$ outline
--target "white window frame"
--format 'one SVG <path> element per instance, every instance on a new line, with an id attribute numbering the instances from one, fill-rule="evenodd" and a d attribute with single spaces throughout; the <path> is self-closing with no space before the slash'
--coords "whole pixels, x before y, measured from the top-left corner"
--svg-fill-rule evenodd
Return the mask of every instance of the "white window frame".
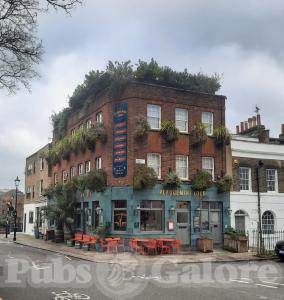
<path id="1" fill-rule="evenodd" d="M 85 172 L 86 174 L 90 172 L 91 170 L 91 161 L 89 160 L 90 161 L 86 161 L 85 164 Z"/>
<path id="2" fill-rule="evenodd" d="M 214 116 L 212 112 L 202 112 L 202 118 L 201 122 L 204 124 L 206 129 L 207 135 L 213 135 L 214 125 L 213 127 L 214 121 Z"/>
<path id="3" fill-rule="evenodd" d="M 152 104 L 147 104 L 147 120 L 150 126 L 150 129 L 160 130 L 161 126 L 161 106 Z M 158 119 L 158 127 L 152 127 L 151 123 L 151 119 Z M 154 109 L 158 109 L 157 110 L 158 115 L 155 115 L 153 112 Z"/>
<path id="4" fill-rule="evenodd" d="M 102 158 L 101 157 L 97 157 L 95 160 L 96 170 L 102 169 Z"/>
<path id="5" fill-rule="evenodd" d="M 66 170 L 63 170 L 62 173 L 62 182 L 65 183 L 67 182 L 68 178 L 68 174 Z"/>
<path id="6" fill-rule="evenodd" d="M 157 153 L 148 153 L 147 156 L 147 166 L 153 168 L 157 175 L 158 179 L 161 179 L 161 154 Z M 158 165 L 155 166 L 153 162 L 154 162 L 154 159 L 158 159 L 155 161 L 158 162 Z"/>
<path id="7" fill-rule="evenodd" d="M 98 112 L 96 115 L 96 122 L 98 123 L 102 123 L 103 121 L 103 117 L 102 112 Z"/>
<path id="8" fill-rule="evenodd" d="M 215 163 L 215 161 L 213 157 L 202 157 L 202 170 L 207 172 L 212 176 L 212 180 L 214 181 Z M 209 161 L 213 162 L 212 163 L 212 168 L 209 169 L 205 164 Z"/>
<path id="9" fill-rule="evenodd" d="M 177 108 L 175 110 L 175 118 L 176 128 L 179 129 L 179 132 L 184 133 L 188 133 L 188 111 L 187 109 Z M 184 122 L 184 124 L 185 130 L 178 125 L 179 122 Z M 185 119 L 181 119 L 181 117 L 179 117 L 183 114 L 179 114 L 179 112 L 183 112 L 184 113 Z"/>
<path id="10" fill-rule="evenodd" d="M 58 174 L 56 173 L 54 173 L 54 184 L 55 186 L 58 182 Z"/>
<path id="11" fill-rule="evenodd" d="M 40 160 L 40 171 L 43 171 L 44 167 L 44 158 L 41 157 Z"/>
<path id="12" fill-rule="evenodd" d="M 270 193 L 277 193 L 278 191 L 278 174 L 277 169 L 266 169 L 266 180 L 267 192 Z M 268 173 L 269 171 L 273 171 L 275 172 L 274 174 L 274 190 L 272 191 L 268 190 L 268 181 L 269 183 L 268 177 Z M 272 181 L 273 181 L 273 180 L 269 180 Z"/>
<path id="13" fill-rule="evenodd" d="M 79 163 L 81 164 L 78 164 L 78 174 L 79 176 L 83 175 L 84 170 L 84 166 L 83 163 Z"/>
<path id="14" fill-rule="evenodd" d="M 183 180 L 188 180 L 188 156 L 180 155 L 176 155 L 176 173 L 182 181 Z M 181 168 L 185 168 L 186 172 L 186 177 L 183 177 L 179 175 L 183 173 L 184 172 L 179 172 L 178 167 L 178 161 L 185 161 L 186 163 L 185 167 L 181 167 Z"/>
<path id="15" fill-rule="evenodd" d="M 92 127 L 92 120 L 90 119 L 86 121 L 86 128 L 89 129 Z"/>
<path id="16" fill-rule="evenodd" d="M 240 188 L 240 192 L 250 192 L 251 190 L 251 168 L 247 167 L 239 167 L 239 172 Z M 241 189 L 241 169 L 245 169 L 248 170 L 248 189 Z"/>
<path id="17" fill-rule="evenodd" d="M 71 167 L 70 168 L 70 178 L 73 178 L 75 175 L 75 167 L 73 166 Z"/>

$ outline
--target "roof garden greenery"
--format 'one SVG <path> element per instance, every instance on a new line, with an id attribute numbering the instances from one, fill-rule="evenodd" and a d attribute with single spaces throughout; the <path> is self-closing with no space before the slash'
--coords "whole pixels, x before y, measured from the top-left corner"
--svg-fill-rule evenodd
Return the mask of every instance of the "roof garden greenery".
<path id="1" fill-rule="evenodd" d="M 100 93 L 107 92 L 109 97 L 114 98 L 119 98 L 127 86 L 131 82 L 140 82 L 190 90 L 192 91 L 213 94 L 221 88 L 220 80 L 220 76 L 216 73 L 210 76 L 204 74 L 200 72 L 195 74 L 189 73 L 187 69 L 183 71 L 176 71 L 167 66 L 161 66 L 153 59 L 149 62 L 139 60 L 134 66 L 130 61 L 120 62 L 116 61 L 114 62 L 110 61 L 104 70 L 93 70 L 86 74 L 84 82 L 76 87 L 73 93 L 69 98 L 69 106 L 65 108 L 61 111 L 52 115 L 51 118 L 53 126 L 53 135 L 56 140 L 63 138 L 66 134 L 67 121 L 70 116 L 77 111 L 87 109 L 91 103 L 93 103 Z"/>

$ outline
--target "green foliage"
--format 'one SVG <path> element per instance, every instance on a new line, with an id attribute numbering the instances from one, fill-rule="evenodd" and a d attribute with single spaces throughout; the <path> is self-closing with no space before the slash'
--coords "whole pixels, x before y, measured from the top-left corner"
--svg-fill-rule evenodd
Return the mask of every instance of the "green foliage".
<path id="1" fill-rule="evenodd" d="M 230 227 L 226 229 L 225 232 L 226 235 L 231 236 L 229 237 L 233 240 L 239 240 L 241 238 L 246 238 L 246 235 L 242 232 L 231 227 Z"/>
<path id="2" fill-rule="evenodd" d="M 198 191 L 204 191 L 210 187 L 212 186 L 212 175 L 207 172 L 202 170 L 198 170 L 192 181 L 192 189 Z"/>
<path id="3" fill-rule="evenodd" d="M 102 170 L 98 170 L 95 172 L 90 172 L 87 176 L 83 177 L 85 180 L 85 188 L 93 192 L 101 192 L 105 191 L 107 182 L 107 178 L 106 173 Z"/>
<path id="4" fill-rule="evenodd" d="M 50 164 L 55 165 L 62 160 L 69 160 L 72 152 L 76 154 L 80 152 L 84 153 L 88 149 L 94 152 L 97 140 L 103 143 L 107 142 L 107 137 L 104 125 L 100 123 L 88 129 L 84 128 L 78 129 L 73 136 L 64 138 L 54 143 L 52 148 L 45 153 L 45 157 Z"/>
<path id="5" fill-rule="evenodd" d="M 149 63 L 141 60 L 136 65 L 136 69 L 131 65 L 131 61 L 119 62 L 117 61 L 113 62 L 109 61 L 105 71 L 93 70 L 85 75 L 84 82 L 76 87 L 72 95 L 69 99 L 69 107 L 64 109 L 60 112 L 52 115 L 53 130 L 54 138 L 59 139 L 65 136 L 68 117 L 79 110 L 88 108 L 91 103 L 95 101 L 98 96 L 102 93 L 107 93 L 109 97 L 116 99 L 120 97 L 129 83 L 135 81 L 155 84 L 191 90 L 198 92 L 203 92 L 213 94 L 221 87 L 220 82 L 220 78 L 216 73 L 212 76 L 208 76 L 201 73 L 193 74 L 188 73 L 187 68 L 182 72 L 175 71 L 167 66 L 160 66 L 153 58 Z"/>
<path id="6" fill-rule="evenodd" d="M 169 172 L 166 177 L 164 182 L 164 186 L 169 187 L 180 187 L 181 183 L 181 181 L 177 174 L 173 172 Z"/>
<path id="7" fill-rule="evenodd" d="M 210 232 L 202 232 L 200 235 L 200 239 L 203 240 L 207 240 L 210 239 L 208 240 L 212 239 L 212 233 Z"/>
<path id="8" fill-rule="evenodd" d="M 144 189 L 151 188 L 155 185 L 158 179 L 156 174 L 153 168 L 148 167 L 145 165 L 136 165 L 134 170 L 133 187 L 134 190 L 140 190 Z"/>
<path id="9" fill-rule="evenodd" d="M 169 143 L 171 143 L 177 140 L 179 136 L 179 130 L 175 127 L 175 123 L 173 121 L 169 120 L 167 121 L 163 121 L 161 124 L 161 131 L 160 131 L 165 140 Z"/>
<path id="10" fill-rule="evenodd" d="M 98 236 L 100 240 L 101 239 L 102 240 L 109 235 L 110 230 L 109 226 L 105 225 L 101 225 L 97 227 L 94 231 L 94 235 Z"/>
<path id="11" fill-rule="evenodd" d="M 144 141 L 147 139 L 149 130 L 150 130 L 150 126 L 148 122 L 146 117 L 142 115 L 140 115 L 136 117 L 135 125 L 136 124 L 134 135 L 136 139 L 136 140 L 140 141 Z"/>
<path id="12" fill-rule="evenodd" d="M 230 192 L 233 182 L 233 178 L 234 177 L 230 176 L 227 175 L 223 177 L 216 182 L 216 187 L 217 185 L 218 192 Z"/>
<path id="13" fill-rule="evenodd" d="M 206 143 L 208 137 L 207 136 L 206 128 L 204 124 L 200 122 L 196 123 L 193 129 L 190 134 L 190 141 L 192 145 L 195 145 L 202 144 Z"/>
<path id="14" fill-rule="evenodd" d="M 230 143 L 231 137 L 228 129 L 224 127 L 220 127 L 215 129 L 213 135 L 215 138 L 216 145 L 217 144 L 224 144 L 229 145 Z"/>

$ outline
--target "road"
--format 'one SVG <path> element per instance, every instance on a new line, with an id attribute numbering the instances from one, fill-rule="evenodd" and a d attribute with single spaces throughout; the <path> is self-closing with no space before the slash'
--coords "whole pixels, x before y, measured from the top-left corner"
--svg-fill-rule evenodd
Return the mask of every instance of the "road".
<path id="1" fill-rule="evenodd" d="M 185 264 L 167 264 L 161 265 L 154 257 L 152 264 L 146 265 L 140 264 L 138 255 L 136 264 L 126 265 L 98 263 L 94 263 L 76 259 L 69 257 L 12 243 L 0 241 L 0 299 L 7 300 L 38 300 L 53 299 L 57 300 L 84 299 L 151 299 L 159 300 L 182 299 L 220 300 L 225 299 L 235 300 L 256 299 L 284 300 L 284 263 L 277 261 L 264 261 L 260 262 L 223 264 L 219 263 Z"/>

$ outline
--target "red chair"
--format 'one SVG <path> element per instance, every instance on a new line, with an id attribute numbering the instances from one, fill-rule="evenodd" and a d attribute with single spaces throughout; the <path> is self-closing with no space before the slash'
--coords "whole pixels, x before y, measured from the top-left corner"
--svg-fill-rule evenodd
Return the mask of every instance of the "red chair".
<path id="1" fill-rule="evenodd" d="M 86 241 L 82 243 L 85 245 L 90 245 L 88 246 L 95 245 L 97 241 L 96 237 L 92 237 L 91 236 L 90 241 Z"/>
<path id="2" fill-rule="evenodd" d="M 132 253 L 137 254 L 144 254 L 144 251 L 142 246 L 138 245 L 138 244 L 137 240 L 130 240 L 129 243 L 130 249 Z"/>
<path id="3" fill-rule="evenodd" d="M 103 251 L 107 250 L 107 242 L 103 240 L 101 240 L 100 243 L 101 248 L 101 252 L 105 252 Z"/>
<path id="4" fill-rule="evenodd" d="M 107 243 L 107 252 L 108 254 L 113 251 L 115 251 L 115 253 L 118 253 L 118 241 L 116 240 L 108 240 Z"/>
<path id="5" fill-rule="evenodd" d="M 163 240 L 158 240 L 157 243 L 157 247 L 161 252 L 159 253 L 164 254 L 170 254 L 171 250 L 171 248 L 169 246 L 165 245 Z"/>
<path id="6" fill-rule="evenodd" d="M 81 233 L 75 233 L 74 239 L 73 237 L 71 240 L 76 242 L 77 241 L 81 241 L 83 237 L 83 234 Z"/>
<path id="7" fill-rule="evenodd" d="M 120 239 L 116 242 L 118 242 L 117 247 L 118 245 L 118 250 L 122 250 L 122 252 L 125 252 L 125 246 L 124 239 Z"/>
<path id="8" fill-rule="evenodd" d="M 153 253 L 157 254 L 157 241 L 154 239 L 152 239 L 148 241 L 145 245 L 146 246 L 144 246 L 147 253 L 148 254 L 150 254 L 150 252 L 155 252 Z"/>
<path id="9" fill-rule="evenodd" d="M 181 247 L 181 241 L 176 239 L 174 241 L 173 239 L 172 246 L 172 251 L 174 254 L 175 250 L 176 252 L 180 251 Z"/>

